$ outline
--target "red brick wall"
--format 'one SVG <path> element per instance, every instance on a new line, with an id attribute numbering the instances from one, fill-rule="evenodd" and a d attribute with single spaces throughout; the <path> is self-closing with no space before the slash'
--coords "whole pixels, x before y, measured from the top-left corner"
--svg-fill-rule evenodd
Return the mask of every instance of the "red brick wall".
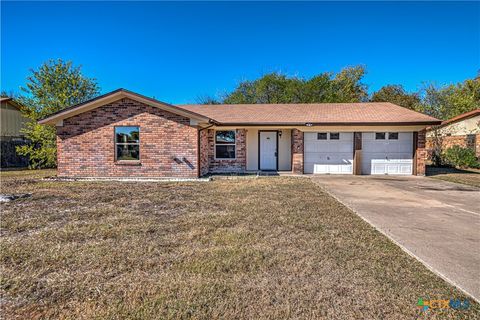
<path id="1" fill-rule="evenodd" d="M 197 177 L 197 140 L 198 132 L 196 128 L 190 125 L 189 119 L 130 99 L 122 99 L 115 102 L 64 120 L 62 127 L 57 127 L 58 169 L 58 175 L 66 177 L 187 177 L 192 178 Z M 140 164 L 120 164 L 115 161 L 114 126 L 140 126 Z"/>
<path id="2" fill-rule="evenodd" d="M 416 175 L 420 175 L 421 176 L 425 175 L 425 168 L 427 155 L 427 151 L 425 147 L 426 145 L 426 130 L 422 130 L 417 133 L 417 147 L 415 152 L 416 154 L 416 163 L 413 164 L 416 165 Z"/>
<path id="3" fill-rule="evenodd" d="M 463 147 L 468 147 L 474 149 L 476 153 L 477 157 L 480 157 L 480 134 L 476 134 L 475 145 L 468 143 L 467 135 L 453 136 L 445 136 L 441 137 L 442 150 L 446 150 L 456 145 Z M 429 152 L 429 155 L 431 155 L 433 151 L 434 147 L 434 138 L 430 136 L 427 140 L 426 147 Z"/>
<path id="4" fill-rule="evenodd" d="M 299 174 L 303 174 L 304 168 L 304 136 L 303 132 L 296 129 L 292 129 L 292 172 Z"/>
<path id="5" fill-rule="evenodd" d="M 237 173 L 246 171 L 246 129 L 236 129 L 236 159 L 215 159 L 215 129 L 208 129 L 208 161 L 209 173 Z"/>

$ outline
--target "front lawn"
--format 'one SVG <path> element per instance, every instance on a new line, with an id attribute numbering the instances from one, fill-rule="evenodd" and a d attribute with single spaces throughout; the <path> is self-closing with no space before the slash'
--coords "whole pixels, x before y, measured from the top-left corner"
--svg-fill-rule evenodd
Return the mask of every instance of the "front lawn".
<path id="1" fill-rule="evenodd" d="M 49 318 L 149 319 L 153 318 L 242 319 L 325 318 L 358 319 L 402 319 L 425 316 L 416 305 L 419 298 L 428 299 L 466 298 L 463 294 L 432 273 L 306 178 L 280 177 L 221 180 L 204 183 L 66 182 L 7 177 L 2 174 L 2 193 L 32 193 L 32 197 L 1 204 L 1 301 L 4 318 L 34 319 Z M 428 318 L 465 318 L 478 316 L 480 309 L 470 298 L 472 305 L 467 311 L 427 310 Z"/>
<path id="2" fill-rule="evenodd" d="M 427 171 L 426 173 L 429 177 L 450 182 L 458 183 L 478 187 L 480 187 L 480 170 L 476 169 L 466 169 L 462 170 L 453 168 L 443 168 L 427 167 Z"/>

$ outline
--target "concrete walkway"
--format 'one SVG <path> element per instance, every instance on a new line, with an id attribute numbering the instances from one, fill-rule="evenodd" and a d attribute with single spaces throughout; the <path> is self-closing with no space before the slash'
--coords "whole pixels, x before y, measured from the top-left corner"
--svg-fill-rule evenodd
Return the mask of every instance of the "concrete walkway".
<path id="1" fill-rule="evenodd" d="M 435 272 L 470 295 L 480 301 L 480 189 L 423 177 L 365 176 L 343 176 L 323 175 L 321 176 L 312 176 L 312 180 L 321 186 L 343 203 L 355 211 L 362 217 L 396 242 Z"/>

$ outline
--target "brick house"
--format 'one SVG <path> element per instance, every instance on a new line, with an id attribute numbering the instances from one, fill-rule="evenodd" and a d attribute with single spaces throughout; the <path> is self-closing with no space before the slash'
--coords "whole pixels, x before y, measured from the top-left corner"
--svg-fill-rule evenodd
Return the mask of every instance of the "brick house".
<path id="1" fill-rule="evenodd" d="M 462 114 L 448 120 L 444 121 L 438 126 L 431 127 L 427 128 L 427 138 L 426 147 L 430 155 L 433 151 L 436 143 L 441 144 L 441 150 L 445 150 L 455 145 L 457 145 L 465 148 L 469 148 L 475 151 L 477 158 L 480 158 L 480 109 L 476 109 Z"/>
<path id="2" fill-rule="evenodd" d="M 172 105 L 123 89 L 119 89 L 81 104 L 70 107 L 43 119 L 38 123 L 57 126 L 58 177 L 136 177 L 153 178 L 166 177 L 195 178 L 210 174 L 267 171 L 284 171 L 303 174 L 384 174 L 423 175 L 425 171 L 425 127 L 441 124 L 439 120 L 390 103 L 277 104 L 237 105 Z"/>

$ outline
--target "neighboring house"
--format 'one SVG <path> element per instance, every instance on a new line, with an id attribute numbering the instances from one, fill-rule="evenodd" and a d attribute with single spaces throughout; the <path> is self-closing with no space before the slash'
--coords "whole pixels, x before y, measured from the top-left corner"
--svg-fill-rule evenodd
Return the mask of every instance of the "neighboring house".
<path id="1" fill-rule="evenodd" d="M 280 104 L 256 105 L 172 105 L 125 90 L 120 89 L 81 104 L 73 106 L 51 115 L 38 123 L 57 126 L 58 175 L 62 177 L 180 177 L 193 178 L 215 173 L 254 172 L 261 170 L 290 171 L 294 173 L 367 174 L 388 174 L 423 175 L 425 171 L 425 128 L 442 122 L 426 115 L 389 103 Z"/>
<path id="2" fill-rule="evenodd" d="M 433 151 L 436 140 L 440 144 L 443 151 L 455 145 L 470 148 L 476 152 L 476 156 L 480 158 L 480 108 L 463 114 L 442 122 L 441 125 L 434 127 L 427 128 L 427 150 Z"/>
<path id="3" fill-rule="evenodd" d="M 0 129 L 1 133 L 0 138 L 0 146 L 1 160 L 0 167 L 4 168 L 9 167 L 23 167 L 28 166 L 28 157 L 20 156 L 16 153 L 16 146 L 23 145 L 27 143 L 22 132 L 21 131 L 28 120 L 22 114 L 20 110 L 22 106 L 12 98 L 2 97 L 0 100 L 1 107 L 0 112 L 0 118 L 1 124 Z"/>

